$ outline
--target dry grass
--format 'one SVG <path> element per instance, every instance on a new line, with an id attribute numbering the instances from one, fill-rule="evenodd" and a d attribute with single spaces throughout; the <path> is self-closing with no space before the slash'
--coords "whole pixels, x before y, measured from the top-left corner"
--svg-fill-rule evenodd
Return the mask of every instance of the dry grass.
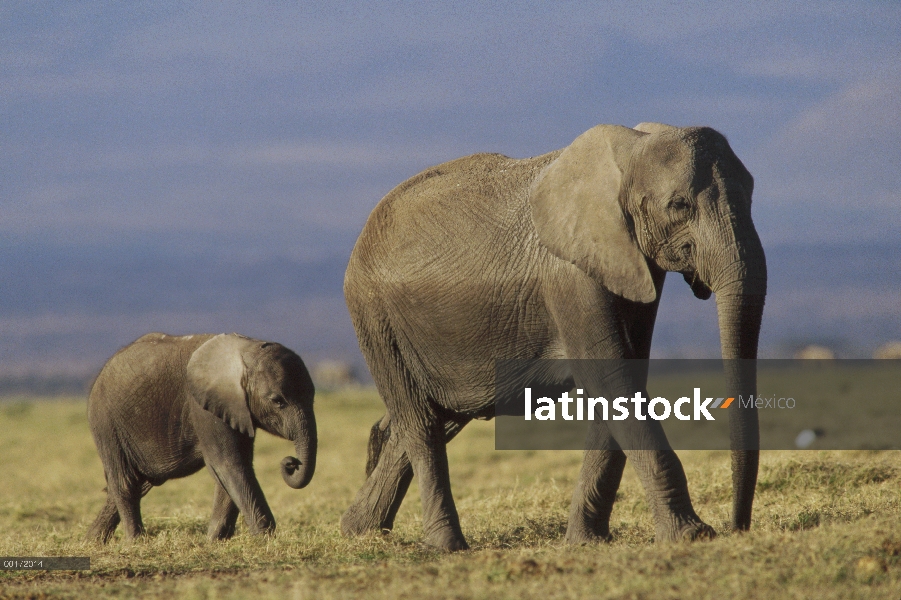
<path id="1" fill-rule="evenodd" d="M 133 545 L 117 539 L 106 547 L 83 543 L 83 535 L 104 501 L 102 468 L 87 427 L 84 400 L 0 403 L 0 556 L 91 556 L 91 572 L 0 572 L 0 597 L 134 597 L 237 598 L 447 597 L 540 598 L 586 597 L 637 598 L 742 597 L 901 598 L 901 469 L 898 452 L 764 452 L 753 532 L 739 536 L 725 531 L 730 509 L 730 466 L 726 451 L 681 452 L 697 512 L 722 533 L 714 542 L 654 545 L 652 522 L 638 480 L 628 468 L 612 520 L 615 542 L 601 546 L 570 548 L 563 544 L 569 498 L 581 459 L 579 451 L 494 451 L 493 423 L 472 423 L 449 447 L 455 498 L 472 551 L 447 556 L 421 546 L 418 492 L 414 484 L 401 510 L 394 534 L 347 540 L 339 535 L 337 522 L 362 481 L 368 427 L 383 411 L 373 391 L 320 395 L 316 402 L 321 441 L 317 474 L 307 490 L 291 490 L 281 482 L 277 462 L 292 450 L 290 443 L 262 434 L 257 443 L 257 473 L 279 525 L 273 537 L 250 537 L 243 528 L 230 542 L 208 542 L 204 536 L 214 488 L 206 472 L 153 489 L 141 505 L 149 535 Z"/>

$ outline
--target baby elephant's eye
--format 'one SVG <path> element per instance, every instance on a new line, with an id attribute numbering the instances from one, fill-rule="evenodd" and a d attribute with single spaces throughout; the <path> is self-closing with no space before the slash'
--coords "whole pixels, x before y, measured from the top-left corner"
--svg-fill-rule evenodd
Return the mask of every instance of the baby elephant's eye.
<path id="1" fill-rule="evenodd" d="M 287 402 L 283 397 L 279 396 L 274 396 L 270 398 L 272 403 L 276 405 L 277 408 L 282 409 L 287 408 Z"/>

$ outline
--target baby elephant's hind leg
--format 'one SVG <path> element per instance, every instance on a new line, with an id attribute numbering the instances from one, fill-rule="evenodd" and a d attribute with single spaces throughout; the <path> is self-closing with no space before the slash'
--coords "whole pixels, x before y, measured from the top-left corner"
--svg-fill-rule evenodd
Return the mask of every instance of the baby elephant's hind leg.
<path id="1" fill-rule="evenodd" d="M 116 504 L 111 494 L 107 495 L 106 503 L 89 529 L 86 535 L 87 541 L 98 541 L 103 544 L 106 544 L 112 536 L 120 521 L 120 518 Z"/>
<path id="2" fill-rule="evenodd" d="M 108 543 L 121 520 L 120 514 L 115 495 L 108 486 L 106 503 L 87 532 L 86 541 L 98 541 L 103 544 Z M 153 486 L 148 482 L 144 482 L 136 486 L 138 491 L 136 509 L 138 528 L 138 533 L 127 534 L 129 530 L 126 526 L 126 537 L 132 538 L 144 531 L 141 522 L 139 501 Z"/>
<path id="3" fill-rule="evenodd" d="M 122 522 L 125 538 L 132 540 L 143 534 L 145 530 L 143 525 L 140 508 L 140 499 L 153 487 L 149 482 L 142 480 L 130 480 L 128 481 L 118 481 L 114 483 L 108 483 L 109 494 L 113 499 Z"/>

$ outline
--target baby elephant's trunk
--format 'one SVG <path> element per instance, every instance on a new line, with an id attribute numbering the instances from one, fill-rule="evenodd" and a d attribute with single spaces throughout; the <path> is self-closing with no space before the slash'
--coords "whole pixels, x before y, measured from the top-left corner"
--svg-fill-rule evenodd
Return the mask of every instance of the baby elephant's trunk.
<path id="1" fill-rule="evenodd" d="M 281 462 L 282 477 L 286 484 L 295 489 L 301 489 L 310 483 L 315 471 L 317 447 L 317 433 L 315 421 L 310 414 L 294 439 L 297 457 L 285 457 Z"/>

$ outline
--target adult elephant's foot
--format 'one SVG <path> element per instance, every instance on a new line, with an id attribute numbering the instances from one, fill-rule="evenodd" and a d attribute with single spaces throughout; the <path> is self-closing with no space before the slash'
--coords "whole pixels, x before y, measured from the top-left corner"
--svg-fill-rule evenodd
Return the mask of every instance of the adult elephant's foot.
<path id="1" fill-rule="evenodd" d="M 362 511 L 355 503 L 345 511 L 342 516 L 340 522 L 342 535 L 346 537 L 354 537 L 378 531 L 389 531 L 391 527 L 382 527 L 381 525 L 371 512 Z"/>
<path id="2" fill-rule="evenodd" d="M 356 495 L 353 502 L 341 517 L 341 531 L 344 536 L 351 537 L 377 532 L 392 531 L 397 512 L 413 478 L 413 472 L 409 460 L 394 438 L 383 444 L 376 466 Z"/>
<path id="3" fill-rule="evenodd" d="M 714 539 L 717 535 L 714 529 L 702 521 L 695 515 L 680 516 L 673 515 L 662 523 L 658 521 L 655 540 L 661 542 L 707 540 Z"/>
<path id="4" fill-rule="evenodd" d="M 609 511 L 606 511 L 608 519 L 600 518 L 596 512 L 587 510 L 579 506 L 572 509 L 566 531 L 565 542 L 569 545 L 592 545 L 606 543 L 612 540 L 609 530 Z"/>
<path id="5" fill-rule="evenodd" d="M 470 548 L 462 533 L 454 531 L 453 527 L 444 527 L 430 534 L 426 535 L 423 541 L 428 546 L 447 552 L 453 552 L 467 550 Z"/>
<path id="6" fill-rule="evenodd" d="M 568 545 L 596 545 L 612 542 L 612 535 L 608 533 L 606 534 L 596 534 L 582 531 L 576 532 L 572 532 L 568 530 L 565 537 L 565 543 Z"/>
<path id="7" fill-rule="evenodd" d="M 597 544 L 605 544 L 611 541 L 614 537 L 610 535 L 610 529 L 608 525 L 601 525 L 590 520 L 584 521 L 579 519 L 575 519 L 570 518 L 569 524 L 566 528 L 566 543 L 571 546 L 589 546 Z"/>
<path id="8" fill-rule="evenodd" d="M 716 538 L 717 534 L 713 528 L 705 523 L 701 522 L 686 527 L 681 530 L 680 537 L 683 541 L 710 540 Z"/>
<path id="9" fill-rule="evenodd" d="M 609 529 L 609 516 L 612 502 L 598 510 L 574 503 L 571 509 L 565 537 L 566 545 L 590 545 L 610 542 L 612 538 Z"/>
<path id="10" fill-rule="evenodd" d="M 114 499 L 108 497 L 105 505 L 91 526 L 86 535 L 86 541 L 91 542 L 97 542 L 101 544 L 106 544 L 112 536 L 120 521 L 120 519 Z"/>

